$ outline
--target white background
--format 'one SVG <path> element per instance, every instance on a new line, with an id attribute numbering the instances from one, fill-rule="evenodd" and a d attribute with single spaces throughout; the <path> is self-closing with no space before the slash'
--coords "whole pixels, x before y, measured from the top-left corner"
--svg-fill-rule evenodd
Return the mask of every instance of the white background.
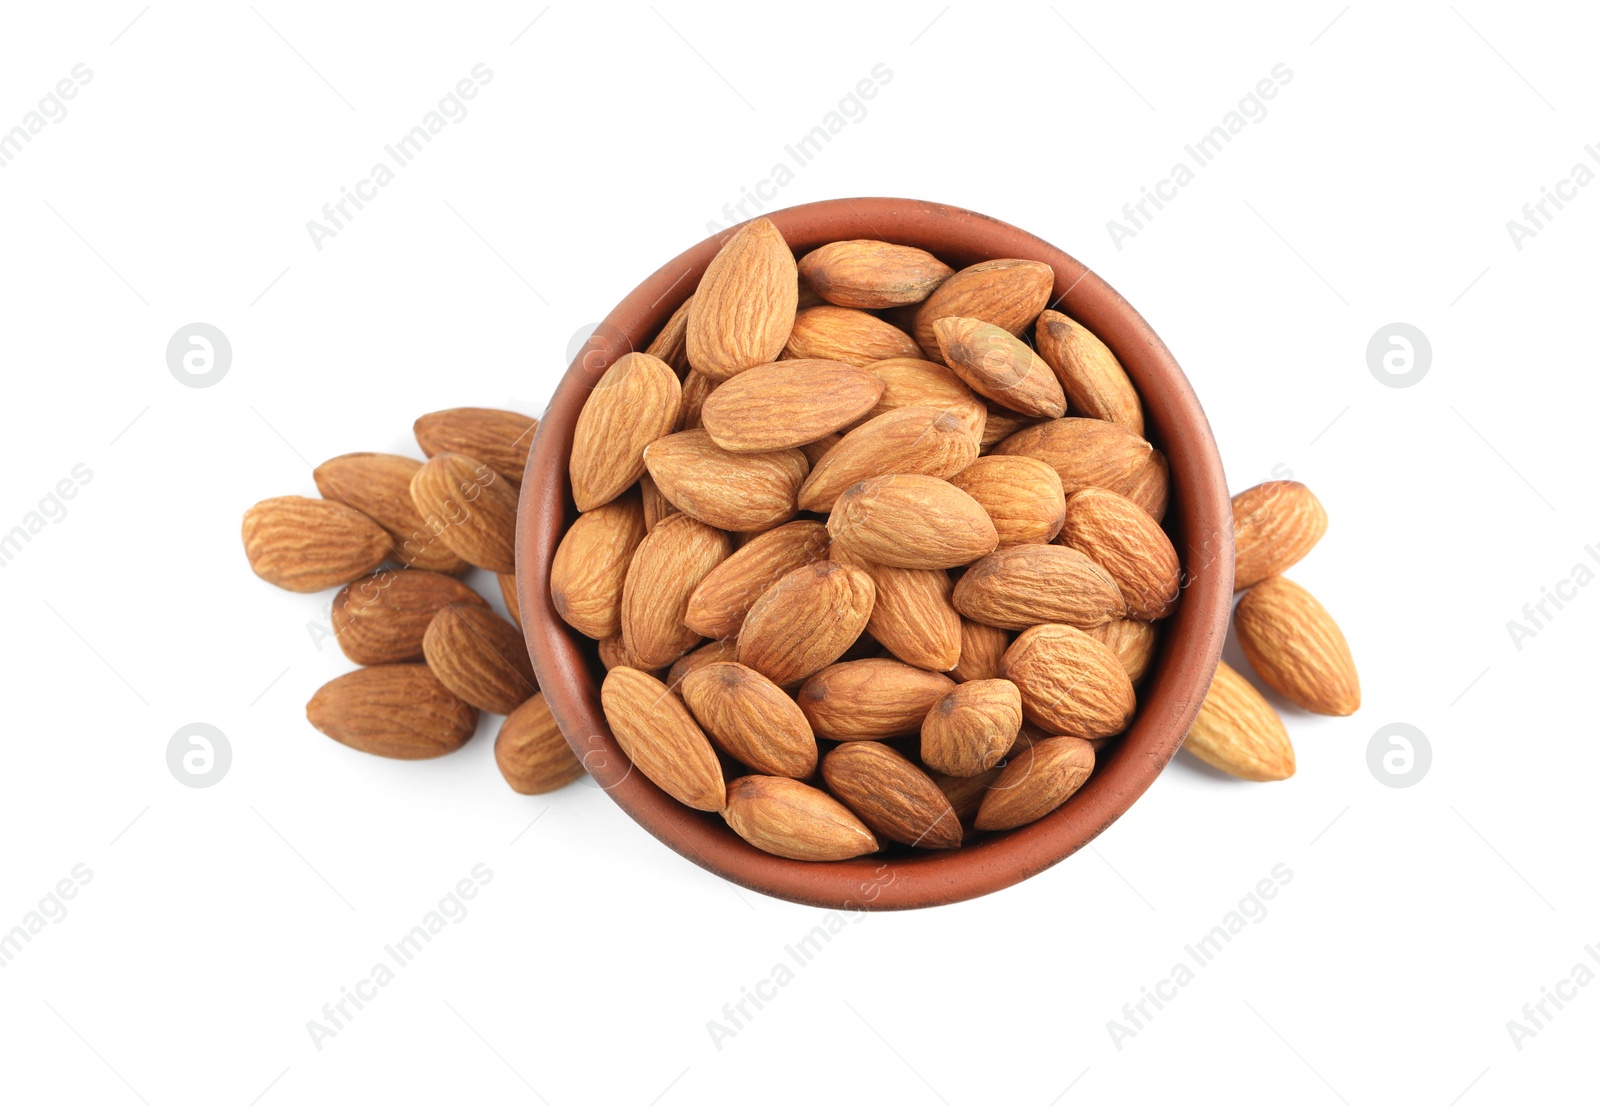
<path id="1" fill-rule="evenodd" d="M 0 130 L 14 126 L 79 62 L 94 78 L 0 173 L 6 463 L 0 483 L 0 533 L 19 523 L 80 462 L 94 477 L 1 573 L 9 721 L 0 776 L 0 932 L 15 926 L 80 862 L 94 878 L 0 975 L 0 1102 L 14 1108 L 655 1107 L 1142 1107 L 1196 1099 L 1243 1108 L 1571 1106 L 1591 1085 L 1600 988 L 1587 986 L 1518 1050 L 1506 1025 L 1581 961 L 1598 974 L 1592 697 L 1600 587 L 1588 586 L 1518 649 L 1505 626 L 1600 544 L 1593 486 L 1595 244 L 1600 186 L 1588 186 L 1518 251 L 1505 226 L 1599 143 L 1591 11 L 1544 5 L 1253 5 L 1202 13 L 1193 6 L 863 4 L 729 7 L 505 4 L 461 10 L 132 3 L 8 6 L 1 29 Z M 873 194 L 942 199 L 1027 227 L 1092 265 L 1144 312 L 1184 365 L 1208 409 L 1235 491 L 1288 469 L 1318 492 L 1332 519 L 1327 539 L 1295 573 L 1342 622 L 1360 664 L 1366 703 L 1353 719 L 1323 720 L 1286 710 L 1300 772 L 1277 786 L 1227 782 L 1182 758 L 1093 846 L 1032 881 L 959 907 L 854 920 L 735 1037 L 716 1046 L 707 1028 L 825 915 L 733 888 L 658 845 L 587 781 L 545 799 L 514 796 L 495 774 L 490 717 L 463 752 L 435 763 L 389 763 L 337 746 L 304 722 L 304 700 L 348 663 L 316 634 L 331 596 L 290 596 L 251 576 L 237 536 L 241 511 L 267 495 L 313 493 L 308 465 L 349 450 L 409 451 L 417 414 L 459 404 L 539 411 L 564 367 L 569 340 L 661 262 L 699 239 L 879 62 L 893 73 L 876 97 L 770 204 Z M 306 1027 L 479 862 L 494 872 L 467 912 L 320 1050 Z M 494 76 L 454 123 L 319 252 L 305 227 L 481 61 Z M 1120 251 L 1106 227 L 1281 62 L 1294 76 L 1255 122 Z M 1294 878 L 1212 964 L 1119 1048 L 1107 1028 L 1280 862 Z M 1407 390 L 1381 385 L 1366 366 L 1368 338 L 1392 321 L 1417 325 L 1432 341 L 1431 371 Z M 208 390 L 180 385 L 164 364 L 169 336 L 198 320 L 231 338 L 232 369 Z M 196 791 L 167 771 L 167 739 L 193 721 L 224 731 L 234 760 L 221 783 Z M 1430 739 L 1433 765 L 1416 787 L 1390 788 L 1368 769 L 1368 739 L 1398 721 Z"/>

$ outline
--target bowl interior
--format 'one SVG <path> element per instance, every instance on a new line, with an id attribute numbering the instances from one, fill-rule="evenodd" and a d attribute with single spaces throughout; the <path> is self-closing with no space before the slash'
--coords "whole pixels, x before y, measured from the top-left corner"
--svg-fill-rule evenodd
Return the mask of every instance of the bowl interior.
<path id="1" fill-rule="evenodd" d="M 1232 515 L 1222 465 L 1206 418 L 1181 368 L 1141 316 L 1115 291 L 1075 259 L 1037 237 L 989 217 L 932 202 L 861 197 L 804 205 L 769 214 L 797 255 L 837 239 L 876 239 L 922 247 L 958 268 L 992 258 L 1024 258 L 1047 262 L 1056 272 L 1052 306 L 1084 324 L 1114 350 L 1139 391 L 1146 411 L 1147 436 L 1169 456 L 1171 501 L 1164 523 L 1185 565 L 1184 585 L 1178 608 L 1165 622 L 1158 657 L 1141 685 L 1138 715 L 1125 736 L 1099 753 L 1095 774 L 1064 806 L 1034 823 L 954 850 L 890 852 L 842 862 L 814 863 L 778 859 L 747 844 L 717 815 L 687 809 L 635 771 L 606 725 L 599 701 L 600 666 L 592 644 L 561 621 L 550 602 L 549 569 L 558 542 L 576 514 L 566 474 L 576 416 L 605 368 L 630 349 L 643 349 L 688 295 L 732 228 L 697 244 L 646 279 L 613 310 L 560 382 L 536 434 L 521 492 L 516 567 L 525 634 L 536 671 L 556 721 L 595 779 L 621 807 L 665 844 L 716 874 L 772 896 L 823 907 L 893 909 L 933 906 L 978 896 L 1018 882 L 1074 853 L 1119 817 L 1147 788 L 1179 747 L 1208 688 L 1222 649 L 1232 597 Z"/>

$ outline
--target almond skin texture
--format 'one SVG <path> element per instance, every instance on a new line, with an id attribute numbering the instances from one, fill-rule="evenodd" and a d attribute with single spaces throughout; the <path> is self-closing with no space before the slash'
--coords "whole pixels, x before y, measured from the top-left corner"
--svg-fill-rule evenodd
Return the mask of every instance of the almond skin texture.
<path id="1" fill-rule="evenodd" d="M 792 685 L 833 663 L 853 644 L 865 628 L 874 606 L 875 590 L 871 578 L 860 569 L 822 560 L 797 569 L 778 579 L 751 607 L 738 634 L 739 660 L 782 687 Z"/>
<path id="2" fill-rule="evenodd" d="M 1066 515 L 1059 541 L 1088 556 L 1108 572 L 1121 591 L 1129 617 L 1151 621 L 1169 616 L 1177 607 L 1181 569 L 1173 545 L 1158 523 L 1136 504 L 1122 496 L 1100 488 L 1084 488 L 1066 499 Z"/>
<path id="3" fill-rule="evenodd" d="M 492 713 L 509 714 L 539 689 L 522 635 L 514 626 L 491 611 L 478 606 L 453 604 L 436 612 L 423 637 L 423 651 L 429 666 L 447 688 L 471 705 Z"/>
<path id="4" fill-rule="evenodd" d="M 1022 724 L 1021 694 L 1015 684 L 1005 679 L 985 679 L 959 684 L 929 709 L 921 727 L 921 759 L 930 768 L 948 775 L 963 777 L 977 776 L 997 764 L 1012 748 Z"/>
<path id="5" fill-rule="evenodd" d="M 1027 456 L 985 456 L 949 479 L 951 483 L 971 495 L 985 510 L 995 525 L 1001 545 L 1049 543 L 1060 532 L 1065 516 L 1065 498 L 1059 476 L 1047 463 Z"/>
<path id="6" fill-rule="evenodd" d="M 784 357 L 789 360 L 831 360 L 859 367 L 890 358 L 922 358 L 924 353 L 910 336 L 880 318 L 861 310 L 822 305 L 801 311 L 796 315 L 793 331 L 784 349 Z"/>
<path id="7" fill-rule="evenodd" d="M 1183 745 L 1187 751 L 1225 773 L 1251 781 L 1278 781 L 1292 776 L 1296 766 L 1291 740 L 1280 718 L 1263 696 L 1244 677 L 1220 660 L 1210 688 Z"/>
<path id="8" fill-rule="evenodd" d="M 708 642 L 681 657 L 672 664 L 665 678 L 667 686 L 675 690 L 680 689 L 683 681 L 691 672 L 713 663 L 737 660 L 737 641 L 732 637 Z"/>
<path id="9" fill-rule="evenodd" d="M 521 630 L 522 626 L 520 603 L 515 575 L 511 573 L 496 573 L 497 585 L 500 591 L 502 600 L 513 623 Z"/>
<path id="10" fill-rule="evenodd" d="M 1109 572 L 1080 551 L 1055 544 L 1009 545 L 974 563 L 956 583 L 952 602 L 965 618 L 1002 629 L 1019 630 L 1050 621 L 1088 628 L 1124 615 L 1123 595 Z"/>
<path id="11" fill-rule="evenodd" d="M 685 614 L 685 624 L 700 635 L 715 639 L 730 638 L 738 633 L 750 608 L 776 581 L 794 570 L 827 558 L 829 542 L 825 525 L 814 521 L 795 521 L 763 533 L 742 546 L 705 576 L 689 599 Z"/>
<path id="12" fill-rule="evenodd" d="M 444 607 L 455 604 L 488 607 L 487 603 L 474 591 L 459 580 L 443 574 L 413 570 L 386 570 L 353 582 L 337 594 L 332 605 L 332 622 L 337 641 L 347 657 L 357 664 L 370 665 L 419 660 L 423 658 L 423 638 L 434 615 Z"/>
<path id="13" fill-rule="evenodd" d="M 1101 420 L 1069 417 L 1035 424 L 1011 434 L 993 448 L 996 455 L 1022 455 L 1042 460 L 1056 471 L 1068 496 L 1085 487 L 1100 487 L 1128 497 L 1159 522 L 1164 514 L 1167 502 L 1167 470 L 1165 458 L 1144 439 L 1116 425 Z"/>
<path id="14" fill-rule="evenodd" d="M 380 756 L 402 759 L 427 759 L 454 752 L 470 739 L 477 725 L 478 711 L 450 692 L 424 664 L 390 664 L 358 669 L 329 681 L 317 691 L 307 705 L 307 718 L 317 730 L 352 748 Z"/>
<path id="15" fill-rule="evenodd" d="M 1266 482 L 1238 494 L 1232 500 L 1235 547 L 1235 590 L 1245 590 L 1270 577 L 1279 575 L 1307 555 L 1327 530 L 1327 514 L 1314 494 L 1302 483 L 1286 480 Z"/>
<path id="16" fill-rule="evenodd" d="M 468 562 L 494 572 L 514 572 L 517 490 L 486 464 L 465 455 L 445 452 L 434 456 L 412 477 L 410 492 L 430 534 L 440 537 L 444 544 Z"/>
<path id="17" fill-rule="evenodd" d="M 1360 708 L 1360 684 L 1347 640 L 1329 613 L 1305 588 L 1279 575 L 1260 582 L 1245 593 L 1234 610 L 1235 629 L 1247 660 L 1267 684 L 1300 707 L 1318 714 L 1348 716 Z"/>
<path id="18" fill-rule="evenodd" d="M 819 459 L 796 496 L 800 509 L 815 512 L 829 512 L 841 494 L 856 483 L 882 475 L 899 474 L 929 475 L 942 479 L 958 473 L 976 460 L 978 450 L 967 421 L 959 414 L 927 406 L 905 406 L 870 419 L 848 433 Z"/>
<path id="19" fill-rule="evenodd" d="M 968 317 L 948 317 L 934 322 L 934 331 L 945 361 L 975 392 L 1024 415 L 1059 419 L 1066 412 L 1066 400 L 1060 383 L 1053 372 L 1028 345 L 1001 327 Z"/>
<path id="20" fill-rule="evenodd" d="M 732 452 L 760 452 L 800 447 L 852 424 L 870 411 L 883 391 L 883 381 L 860 367 L 819 359 L 793 359 L 751 368 L 713 390 L 700 411 L 703 428 L 720 447 Z"/>
<path id="21" fill-rule="evenodd" d="M 724 819 L 735 832 L 756 847 L 777 856 L 804 861 L 839 861 L 874 852 L 881 847 L 872 832 L 846 807 L 821 790 L 785 777 L 754 775 L 739 778 L 728 786 Z"/>
<path id="22" fill-rule="evenodd" d="M 932 705 L 955 686 L 946 676 L 914 668 L 893 659 L 869 658 L 833 664 L 810 678 L 802 687 L 796 700 L 818 736 L 842 741 L 877 740 L 916 732 Z"/>
<path id="23" fill-rule="evenodd" d="M 976 816 L 987 788 L 998 778 L 1006 766 L 999 765 L 976 777 L 954 777 L 943 774 L 934 774 L 932 780 L 946 798 L 963 826 L 969 829 Z"/>
<path id="24" fill-rule="evenodd" d="M 834 305 L 860 309 L 872 309 L 911 304 L 922 301 L 954 272 L 951 268 L 927 252 L 917 248 L 872 240 L 849 240 L 830 243 L 805 255 L 798 263 L 799 275 L 822 298 Z"/>
<path id="25" fill-rule="evenodd" d="M 242 525 L 242 538 L 251 569 L 261 578 L 277 586 L 304 594 L 345 584 L 370 572 L 390 555 L 390 535 L 371 518 L 341 503 L 295 496 L 264 499 L 245 512 Z"/>
<path id="26" fill-rule="evenodd" d="M 798 511 L 796 497 L 809 469 L 803 453 L 793 449 L 756 453 L 733 453 L 722 448 L 702 429 L 678 433 L 653 441 L 644 451 L 644 461 L 660 493 L 685 513 L 718 528 L 734 532 L 762 531 L 792 519 Z"/>
<path id="27" fill-rule="evenodd" d="M 496 409 L 465 407 L 432 412 L 414 421 L 414 436 L 428 458 L 447 452 L 471 457 L 485 463 L 514 485 L 521 483 L 538 420 L 522 414 Z"/>
<path id="28" fill-rule="evenodd" d="M 677 428 L 683 401 L 681 384 L 672 369 L 659 359 L 643 353 L 629 352 L 614 362 L 599 379 L 576 420 L 569 472 L 575 504 L 581 513 L 611 501 L 633 485 L 645 471 L 644 452 L 646 446 Z"/>
<path id="29" fill-rule="evenodd" d="M 710 663 L 685 675 L 680 691 L 694 717 L 724 751 L 757 772 L 803 779 L 816 769 L 818 751 L 813 731 L 797 704 L 773 682 L 747 666 L 735 662 Z"/>
<path id="30" fill-rule="evenodd" d="M 497 735 L 494 747 L 495 760 L 502 775 L 512 789 L 521 794 L 541 794 L 553 791 L 581 777 L 586 769 L 568 745 L 547 705 L 544 694 L 533 695 L 505 719 Z"/>
<path id="31" fill-rule="evenodd" d="M 683 379 L 682 394 L 682 404 L 677 431 L 684 431 L 701 427 L 701 415 L 704 403 L 719 381 L 697 372 L 692 371 Z"/>
<path id="32" fill-rule="evenodd" d="M 553 605 L 563 620 L 586 636 L 598 640 L 621 631 L 621 603 L 629 565 L 646 532 L 643 507 L 639 493 L 630 492 L 613 501 L 579 515 L 560 542 L 550 567 L 550 587 Z"/>
<path id="33" fill-rule="evenodd" d="M 652 530 L 664 518 L 681 511 L 670 503 L 660 492 L 654 481 L 647 473 L 639 479 L 639 491 L 642 504 L 646 531 Z"/>
<path id="34" fill-rule="evenodd" d="M 764 217 L 749 222 L 732 234 L 708 266 L 698 286 L 689 311 L 686 330 L 686 351 L 691 367 L 714 380 L 723 380 L 750 368 L 777 360 L 795 324 L 799 277 L 794 257 L 774 223 Z"/>
<path id="35" fill-rule="evenodd" d="M 913 336 L 929 354 L 939 351 L 932 324 L 945 317 L 971 317 L 1000 327 L 1015 335 L 1020 335 L 1047 305 L 1055 278 L 1049 265 L 1028 260 L 998 259 L 976 264 L 957 272 L 932 293 L 916 313 Z"/>
<path id="36" fill-rule="evenodd" d="M 949 676 L 958 683 L 981 679 L 999 678 L 1002 658 L 1011 641 L 1010 633 L 1002 629 L 962 618 L 960 632 L 960 653 L 957 665 L 948 671 Z"/>
<path id="37" fill-rule="evenodd" d="M 336 456 L 313 469 L 313 478 L 324 499 L 342 503 L 372 518 L 391 535 L 395 560 L 419 570 L 458 574 L 470 566 L 428 531 L 410 493 L 410 481 L 423 465 L 420 461 L 397 455 L 361 452 Z"/>
<path id="38" fill-rule="evenodd" d="M 1052 737 L 1038 742 L 1009 763 L 985 793 L 973 826 L 982 831 L 1008 830 L 1035 821 L 1055 810 L 1078 790 L 1094 770 L 1095 750 L 1087 740 L 1073 737 Z"/>
<path id="39" fill-rule="evenodd" d="M 834 748 L 822 762 L 822 776 L 831 791 L 851 809 L 869 828 L 884 839 L 919 848 L 953 848 L 961 844 L 961 824 L 950 802 L 926 773 L 891 747 L 877 742 L 848 742 Z"/>
<path id="40" fill-rule="evenodd" d="M 1040 314 L 1034 331 L 1039 355 L 1055 373 L 1062 385 L 1071 408 L 1080 415 L 1112 422 L 1139 436 L 1144 436 L 1144 418 L 1139 397 L 1120 362 L 1102 341 L 1082 325 L 1061 313 L 1047 309 Z"/>
<path id="41" fill-rule="evenodd" d="M 1137 704 L 1131 683 L 1116 654 L 1087 633 L 1065 624 L 1042 624 L 1021 633 L 1002 659 L 1002 673 L 1019 687 L 1026 717 L 1057 733 L 1092 740 L 1121 734 L 1131 722 Z"/>
<path id="42" fill-rule="evenodd" d="M 1134 619 L 1117 619 L 1086 630 L 1113 651 L 1118 657 L 1133 684 L 1137 684 L 1148 671 L 1159 641 L 1159 631 L 1153 623 Z"/>
<path id="43" fill-rule="evenodd" d="M 870 364 L 863 368 L 883 382 L 883 390 L 877 402 L 865 416 L 868 420 L 895 409 L 911 406 L 928 406 L 959 418 L 970 430 L 975 440 L 981 437 L 987 412 L 983 404 L 959 376 L 941 364 L 918 358 L 892 358 Z"/>
<path id="44" fill-rule="evenodd" d="M 936 569 L 908 569 L 896 568 L 863 559 L 841 545 L 834 545 L 829 552 L 834 561 L 858 567 L 871 577 L 877 594 L 866 631 L 898 659 L 915 667 L 942 672 L 955 667 L 960 657 L 960 618 L 951 601 L 952 586 L 947 572 Z"/>
<path id="45" fill-rule="evenodd" d="M 667 666 L 699 642 L 700 635 L 683 623 L 689 598 L 708 573 L 729 556 L 732 544 L 727 534 L 684 514 L 676 514 L 665 519 L 640 542 L 630 564 L 622 595 L 621 634 L 627 657 L 646 672 Z"/>
<path id="46" fill-rule="evenodd" d="M 941 479 L 926 475 L 896 474 L 870 479 L 851 486 L 836 501 L 828 519 L 829 536 L 863 558 L 896 567 L 942 569 L 965 565 L 995 550 L 999 537 L 984 508 L 967 493 Z"/>
<path id="47" fill-rule="evenodd" d="M 693 299 L 691 294 L 673 313 L 661 330 L 646 348 L 646 353 L 660 359 L 668 365 L 681 377 L 689 371 L 689 365 L 686 348 L 687 322 Z"/>
<path id="48" fill-rule="evenodd" d="M 650 674 L 624 665 L 609 670 L 601 686 L 602 708 L 616 740 L 640 772 L 677 801 L 697 810 L 721 811 L 726 802 L 726 790 L 720 763 L 708 739 L 675 694 Z"/>

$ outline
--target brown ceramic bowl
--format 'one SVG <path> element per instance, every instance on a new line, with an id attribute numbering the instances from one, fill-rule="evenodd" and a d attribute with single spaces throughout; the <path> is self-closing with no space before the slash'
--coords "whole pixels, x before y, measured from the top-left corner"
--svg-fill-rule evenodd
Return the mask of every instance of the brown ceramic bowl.
<path id="1" fill-rule="evenodd" d="M 1055 270 L 1055 307 L 1083 323 L 1114 350 L 1142 395 L 1150 439 L 1165 451 L 1171 466 L 1171 504 L 1165 523 L 1185 563 L 1187 578 L 1177 611 L 1165 623 L 1158 659 L 1142 684 L 1138 716 L 1124 738 L 1102 751 L 1094 775 L 1067 804 L 1033 824 L 947 851 L 896 850 L 843 862 L 815 863 L 779 859 L 747 844 L 718 815 L 685 808 L 633 769 L 605 723 L 599 699 L 600 665 L 592 643 L 571 629 L 555 614 L 549 592 L 549 569 L 559 540 L 576 515 L 566 471 L 577 415 L 604 369 L 631 347 L 642 349 L 693 289 L 727 233 L 707 238 L 658 270 L 622 300 L 560 382 L 536 433 L 521 491 L 516 566 L 526 638 L 543 691 L 562 731 L 601 786 L 641 825 L 680 854 L 726 879 L 778 898 L 829 908 L 905 909 L 934 906 L 979 896 L 1019 882 L 1073 854 L 1123 814 L 1151 784 L 1181 744 L 1207 689 L 1222 650 L 1232 598 L 1232 515 L 1224 473 L 1206 417 L 1179 365 L 1147 323 L 1119 294 L 1075 259 L 1031 234 L 980 214 L 926 201 L 859 197 L 801 205 L 769 215 L 798 256 L 829 241 L 863 238 L 915 245 L 958 268 L 996 257 L 1045 261 Z"/>

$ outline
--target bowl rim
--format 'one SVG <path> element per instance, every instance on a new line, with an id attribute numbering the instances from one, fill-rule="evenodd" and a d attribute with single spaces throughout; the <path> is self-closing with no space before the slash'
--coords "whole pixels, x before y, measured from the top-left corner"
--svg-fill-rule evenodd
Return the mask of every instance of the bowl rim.
<path id="1" fill-rule="evenodd" d="M 1171 462 L 1171 498 L 1164 524 L 1184 558 L 1184 585 L 1176 612 L 1164 622 L 1159 653 L 1144 684 L 1136 719 L 1120 741 L 1102 751 L 1094 774 L 1067 804 L 1033 823 L 957 849 L 827 862 L 800 862 L 772 856 L 742 840 L 717 814 L 687 809 L 634 770 L 604 722 L 590 643 L 557 616 L 549 592 L 549 568 L 560 539 L 576 515 L 566 475 L 576 417 L 599 375 L 622 353 L 643 348 L 694 289 L 709 260 L 742 223 L 705 238 L 648 276 L 613 308 L 560 380 L 534 437 L 520 492 L 516 544 L 516 574 L 524 634 L 541 689 L 564 737 L 596 781 L 625 812 L 667 846 L 716 875 L 769 896 L 825 908 L 891 910 L 931 907 L 973 898 L 1021 882 L 1075 853 L 1125 813 L 1169 762 L 1193 722 L 1221 655 L 1233 594 L 1232 510 L 1221 460 L 1205 413 L 1177 361 L 1141 315 L 1106 282 L 1069 254 L 1024 230 L 976 212 L 928 201 L 864 196 L 820 201 L 766 213 L 798 255 L 834 240 L 869 239 L 921 246 L 959 268 L 985 259 L 1018 258 L 1047 262 L 1056 274 L 1050 305 L 1088 327 L 1114 351 L 1141 393 L 1149 438 L 1161 446 Z"/>

